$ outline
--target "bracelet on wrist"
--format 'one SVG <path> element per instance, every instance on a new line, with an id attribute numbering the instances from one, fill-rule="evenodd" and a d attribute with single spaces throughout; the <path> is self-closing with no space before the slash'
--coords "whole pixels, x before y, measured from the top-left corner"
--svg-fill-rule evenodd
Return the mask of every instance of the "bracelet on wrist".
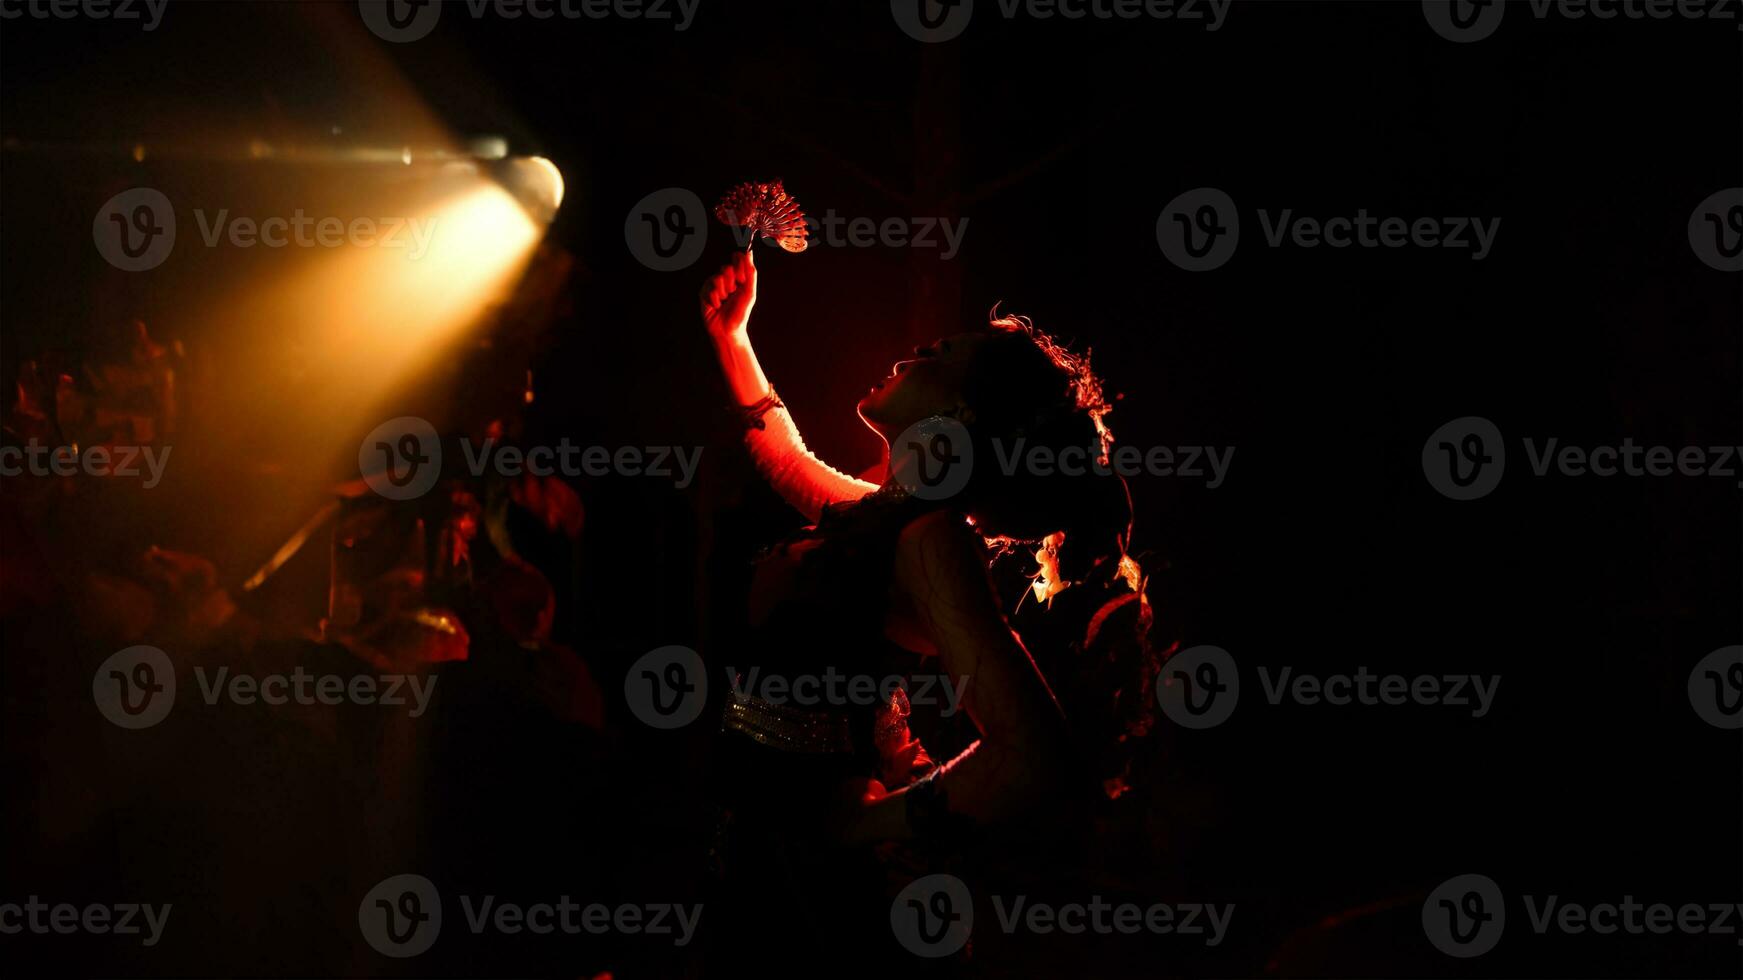
<path id="1" fill-rule="evenodd" d="M 737 406 L 735 412 L 742 427 L 762 430 L 766 429 L 765 415 L 772 410 L 785 407 L 771 384 L 767 395 L 750 406 Z"/>

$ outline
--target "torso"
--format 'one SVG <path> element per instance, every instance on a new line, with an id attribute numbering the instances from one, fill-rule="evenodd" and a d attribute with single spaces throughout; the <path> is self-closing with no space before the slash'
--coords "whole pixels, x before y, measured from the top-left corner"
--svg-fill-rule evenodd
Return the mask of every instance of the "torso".
<path id="1" fill-rule="evenodd" d="M 889 593 L 889 610 L 884 618 L 883 631 L 885 638 L 904 649 L 925 657 L 936 656 L 937 649 L 916 607 L 911 593 L 904 588 L 899 574 L 893 577 Z"/>
<path id="2" fill-rule="evenodd" d="M 885 492 L 846 507 L 827 510 L 819 522 L 766 552 L 753 566 L 745 633 L 728 647 L 723 663 L 743 680 L 737 691 L 768 701 L 781 701 L 781 694 L 803 677 L 809 683 L 832 674 L 848 679 L 871 677 L 880 692 L 891 678 L 907 681 L 936 650 L 913 598 L 898 579 L 896 554 L 903 530 L 937 505 Z M 856 695 L 807 707 L 843 719 L 853 732 L 854 753 L 833 761 L 765 758 L 756 767 L 763 775 L 791 774 L 791 764 L 809 770 L 817 766 L 845 775 L 874 775 L 883 760 L 875 749 L 880 718 L 887 720 L 893 706 Z M 797 706 L 798 700 L 788 695 L 783 703 Z"/>
<path id="3" fill-rule="evenodd" d="M 838 659 L 859 660 L 864 648 L 888 644 L 914 655 L 931 656 L 937 652 L 915 601 L 901 580 L 896 559 L 897 542 L 904 527 L 933 508 L 923 502 L 877 493 L 862 501 L 829 511 L 820 522 L 773 548 L 754 564 L 747 619 L 753 633 L 779 647 L 796 643 L 816 649 L 819 635 L 828 635 Z"/>

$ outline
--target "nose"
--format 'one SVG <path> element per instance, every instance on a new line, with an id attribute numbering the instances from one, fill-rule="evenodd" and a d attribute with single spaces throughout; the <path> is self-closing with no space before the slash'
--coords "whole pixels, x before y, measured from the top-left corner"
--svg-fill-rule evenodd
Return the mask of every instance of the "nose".
<path id="1" fill-rule="evenodd" d="M 914 364 L 916 360 L 911 359 L 899 361 L 892 367 L 892 375 L 899 375 Z"/>

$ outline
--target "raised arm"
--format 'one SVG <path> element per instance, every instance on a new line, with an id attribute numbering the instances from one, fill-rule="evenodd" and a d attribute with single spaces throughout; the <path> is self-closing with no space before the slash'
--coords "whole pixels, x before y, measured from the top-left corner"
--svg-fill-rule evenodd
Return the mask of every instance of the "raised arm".
<path id="1" fill-rule="evenodd" d="M 788 410 L 779 404 L 760 416 L 762 427 L 747 427 L 744 439 L 758 470 L 784 500 L 811 520 L 818 519 L 825 504 L 854 501 L 877 489 L 877 485 L 854 478 L 827 465 L 807 449 Z M 701 311 L 731 393 L 741 406 L 755 406 L 773 393 L 772 389 L 758 361 L 748 335 L 748 320 L 756 299 L 756 267 L 750 252 L 745 251 L 705 282 L 701 295 Z"/>

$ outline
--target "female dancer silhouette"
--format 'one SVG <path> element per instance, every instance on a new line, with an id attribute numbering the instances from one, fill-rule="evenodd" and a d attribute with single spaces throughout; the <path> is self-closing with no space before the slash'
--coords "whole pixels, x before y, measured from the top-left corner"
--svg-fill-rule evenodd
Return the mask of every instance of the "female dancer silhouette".
<path id="1" fill-rule="evenodd" d="M 1024 644 L 1008 625 L 988 574 L 991 556 L 1018 543 L 1043 544 L 1037 597 L 1088 582 L 1142 599 L 1136 568 L 1124 551 L 1130 524 L 1129 498 L 1119 477 L 995 465 L 1035 449 L 1104 453 L 1110 439 L 1101 419 L 1109 408 L 1085 357 L 1073 356 L 1021 318 L 994 319 L 988 327 L 941 339 L 900 362 L 859 401 L 858 414 L 892 448 L 882 486 L 840 473 L 810 453 L 758 363 L 747 333 L 757 289 L 756 263 L 748 250 L 720 269 L 702 288 L 701 311 L 731 392 L 742 409 L 745 443 L 759 471 L 785 501 L 815 523 L 758 561 L 752 578 L 748 629 L 733 645 L 731 667 L 741 678 L 729 695 L 716 767 L 729 826 L 717 848 L 733 898 L 721 904 L 735 943 L 769 926 L 768 910 L 783 908 L 805 924 L 783 933 L 789 953 L 796 933 L 815 957 L 870 956 L 866 942 L 889 944 L 889 895 L 859 875 L 877 873 L 869 845 L 892 841 L 961 841 L 1058 807 L 1084 781 L 1060 705 Z M 979 741 L 937 764 L 908 730 L 908 698 L 881 679 L 913 669 L 920 661 L 954 685 Z M 877 698 L 842 696 L 835 705 L 799 704 L 800 679 L 845 678 L 836 693 L 877 690 Z M 953 480 L 927 482 L 925 471 L 952 459 L 970 469 Z M 930 454 L 915 432 L 955 439 L 948 453 Z"/>

